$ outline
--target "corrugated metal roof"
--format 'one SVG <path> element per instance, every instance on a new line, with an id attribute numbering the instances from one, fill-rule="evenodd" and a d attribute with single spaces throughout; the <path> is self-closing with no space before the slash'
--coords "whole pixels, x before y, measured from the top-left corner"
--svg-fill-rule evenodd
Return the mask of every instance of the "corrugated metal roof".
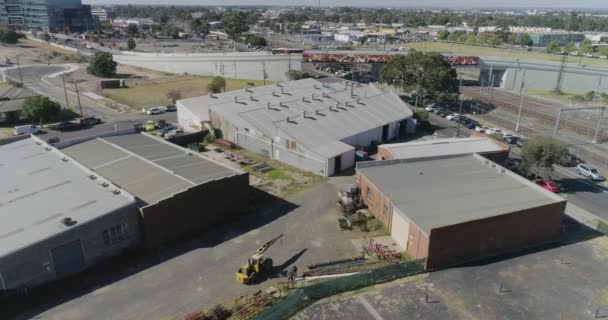
<path id="1" fill-rule="evenodd" d="M 565 201 L 564 199 L 547 191 L 525 179 L 477 155 L 469 155 L 446 158 L 442 157 L 429 160 L 394 163 L 396 161 L 387 161 L 387 165 L 379 165 L 356 169 L 364 175 L 411 221 L 428 235 L 433 229 L 510 213 L 526 209 Z"/>
<path id="2" fill-rule="evenodd" d="M 50 237 L 118 209 L 135 203 L 134 197 L 123 190 L 118 194 L 111 193 L 117 187 L 110 185 L 106 187 L 101 185 L 103 178 L 92 179 L 88 177 L 92 172 L 66 157 L 63 153 L 49 147 L 38 138 L 31 138 L 0 146 L 0 216 L 3 220 L 0 224 L 0 257 Z M 59 222 L 68 216 L 79 223 L 72 227 L 67 227 Z"/>
<path id="3" fill-rule="evenodd" d="M 379 145 L 379 148 L 386 148 L 394 155 L 396 159 L 411 159 L 438 156 L 494 152 L 504 151 L 509 148 L 502 145 L 489 138 L 479 137 L 472 137 L 468 138 L 457 138 L 435 139 L 426 141 L 388 144 Z"/>
<path id="4" fill-rule="evenodd" d="M 149 204 L 156 203 L 161 200 L 199 184 L 212 180 L 238 174 L 239 172 L 175 145 L 159 139 L 143 134 L 132 134 L 100 138 L 79 144 L 63 149 L 64 152 Z"/>
<path id="5" fill-rule="evenodd" d="M 180 100 L 180 105 L 196 114 L 209 110 L 220 115 L 223 119 L 235 125 L 239 130 L 254 129 L 264 133 L 268 137 L 274 137 L 278 130 L 282 130 L 285 134 L 321 156 L 330 158 L 353 148 L 339 141 L 352 136 L 393 122 L 402 120 L 412 116 L 411 109 L 393 92 L 386 93 L 371 85 L 359 85 L 346 81 L 320 81 L 313 79 L 304 79 L 266 86 L 227 92 L 215 95 Z"/>

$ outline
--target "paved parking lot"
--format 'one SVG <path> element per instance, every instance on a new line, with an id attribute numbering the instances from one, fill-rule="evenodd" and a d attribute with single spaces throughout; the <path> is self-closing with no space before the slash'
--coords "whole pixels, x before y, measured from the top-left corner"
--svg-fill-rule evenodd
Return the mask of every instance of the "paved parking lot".
<path id="1" fill-rule="evenodd" d="M 295 316 L 294 320 L 326 320 L 352 319 L 356 320 L 429 319 L 591 319 L 608 317 L 608 278 L 605 273 L 608 268 L 608 237 L 592 233 L 581 226 L 565 234 L 559 247 L 528 253 L 498 261 L 487 261 L 473 265 L 434 272 L 425 277 L 417 277 L 409 281 L 401 280 L 350 296 L 316 303 Z"/>
<path id="2" fill-rule="evenodd" d="M 218 302 L 227 302 L 244 293 L 256 291 L 275 283 L 280 279 L 272 279 L 260 285 L 245 286 L 236 282 L 234 273 L 259 246 L 280 233 L 284 234 L 283 240 L 271 248 L 267 253 L 282 270 L 295 263 L 303 271 L 305 266 L 314 262 L 351 257 L 359 253 L 350 240 L 354 234 L 337 231 L 337 210 L 335 201 L 337 187 L 353 182 L 354 177 L 335 177 L 285 201 L 277 200 L 269 207 L 261 208 L 255 216 L 246 217 L 203 238 L 144 259 L 116 260 L 101 266 L 93 272 L 86 272 L 72 283 L 73 287 L 66 281 L 50 286 L 33 297 L 12 306 L 20 309 L 15 319 L 29 319 L 36 316 L 43 319 L 169 319 Z M 0 319 L 10 318 L 16 314 L 1 315 L 9 310 L 0 310 Z"/>

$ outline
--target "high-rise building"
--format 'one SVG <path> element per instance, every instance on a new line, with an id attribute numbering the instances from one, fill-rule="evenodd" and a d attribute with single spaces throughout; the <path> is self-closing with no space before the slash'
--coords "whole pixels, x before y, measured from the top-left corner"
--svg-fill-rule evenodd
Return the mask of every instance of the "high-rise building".
<path id="1" fill-rule="evenodd" d="M 0 0 L 0 24 L 5 24 L 19 28 L 48 31 L 62 31 L 66 30 L 75 31 L 86 31 L 87 28 L 93 29 L 96 25 L 91 18 L 90 6 L 83 6 L 81 0 Z M 78 19 L 73 18 L 77 15 Z M 91 21 L 90 26 L 88 21 Z"/>

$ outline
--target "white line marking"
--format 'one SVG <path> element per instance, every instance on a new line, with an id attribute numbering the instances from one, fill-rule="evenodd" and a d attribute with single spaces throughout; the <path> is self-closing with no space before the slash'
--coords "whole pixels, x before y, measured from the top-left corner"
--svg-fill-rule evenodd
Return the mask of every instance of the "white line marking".
<path id="1" fill-rule="evenodd" d="M 375 320 L 384 320 L 380 315 L 362 295 L 360 295 L 356 298 L 372 316 Z"/>

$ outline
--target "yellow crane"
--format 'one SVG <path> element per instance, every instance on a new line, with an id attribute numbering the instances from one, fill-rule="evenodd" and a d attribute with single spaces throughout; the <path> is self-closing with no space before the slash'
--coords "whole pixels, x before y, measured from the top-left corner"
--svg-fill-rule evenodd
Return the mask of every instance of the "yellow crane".
<path id="1" fill-rule="evenodd" d="M 271 258 L 264 257 L 263 254 L 265 252 L 274 244 L 282 238 L 283 234 L 281 234 L 267 242 L 257 249 L 256 253 L 248 259 L 247 263 L 240 268 L 236 273 L 236 280 L 241 283 L 246 284 L 253 284 L 257 276 L 261 273 L 267 272 L 271 270 L 273 266 L 273 262 Z"/>

